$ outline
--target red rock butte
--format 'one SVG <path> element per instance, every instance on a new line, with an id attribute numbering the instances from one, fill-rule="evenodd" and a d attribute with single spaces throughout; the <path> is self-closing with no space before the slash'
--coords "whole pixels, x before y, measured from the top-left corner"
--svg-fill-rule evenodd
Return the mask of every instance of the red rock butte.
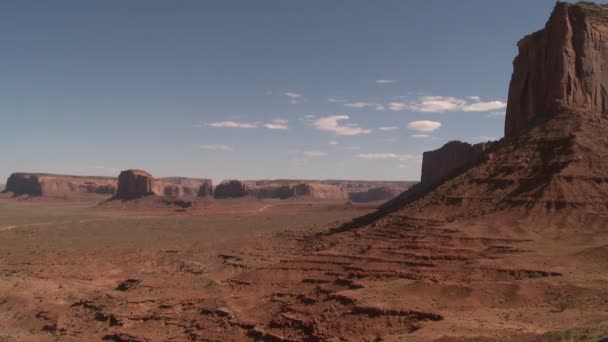
<path id="1" fill-rule="evenodd" d="M 115 197 L 121 199 L 131 199 L 155 194 L 154 189 L 154 178 L 146 171 L 134 169 L 129 169 L 131 170 L 122 171 L 118 178 L 118 188 Z"/>
<path id="2" fill-rule="evenodd" d="M 505 126 L 505 136 L 510 137 L 518 134 L 533 124 L 558 114 L 564 107 L 576 108 L 604 115 L 608 115 L 608 42 L 605 38 L 608 34 L 608 6 L 584 2 L 573 4 L 558 2 L 544 28 L 521 39 L 518 43 L 519 53 L 513 62 L 514 70 L 510 85 Z"/>

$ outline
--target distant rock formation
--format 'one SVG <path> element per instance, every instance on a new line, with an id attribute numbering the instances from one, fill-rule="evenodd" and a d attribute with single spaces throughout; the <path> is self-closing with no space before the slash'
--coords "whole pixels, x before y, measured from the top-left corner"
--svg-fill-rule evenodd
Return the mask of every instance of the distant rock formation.
<path id="1" fill-rule="evenodd" d="M 289 183 L 281 182 L 277 184 L 269 183 L 254 188 L 250 191 L 259 199 L 270 198 L 283 199 L 294 198 L 305 198 L 319 200 L 346 200 L 348 195 L 345 189 L 339 186 L 310 182 Z"/>
<path id="2" fill-rule="evenodd" d="M 392 199 L 396 197 L 401 193 L 406 190 L 405 188 L 393 187 L 379 187 L 375 188 L 372 188 L 366 191 L 354 192 L 349 193 L 349 198 L 352 202 L 363 203 L 379 201 L 387 201 Z"/>
<path id="3" fill-rule="evenodd" d="M 608 5 L 597 5 L 586 2 L 571 4 L 558 2 L 544 29 L 523 38 L 519 43 L 519 54 L 514 63 L 514 69 L 510 87 L 505 128 L 506 137 L 488 147 L 472 164 L 466 165 L 445 176 L 426 172 L 437 168 L 428 163 L 422 172 L 425 180 L 381 207 L 380 211 L 361 220 L 357 224 L 397 211 L 402 215 L 426 217 L 449 220 L 467 219 L 500 211 L 516 211 L 515 218 L 533 214 L 540 218 L 543 214 L 566 213 L 572 217 L 592 214 L 608 216 L 608 163 L 606 163 L 608 115 L 608 39 Z M 444 148 L 432 153 L 438 156 L 427 161 L 436 160 L 449 149 Z M 468 148 L 464 146 L 459 154 L 467 155 Z M 468 153 L 478 157 L 477 152 Z"/>
<path id="4" fill-rule="evenodd" d="M 92 194 L 111 195 L 115 193 L 117 186 L 117 182 L 115 178 L 107 177 L 84 176 L 62 175 L 37 173 L 13 173 L 8 178 L 5 191 L 13 193 L 16 196 L 22 195 L 39 196 L 67 196 L 77 194 Z"/>
<path id="5" fill-rule="evenodd" d="M 251 190 L 250 186 L 245 183 L 238 180 L 225 180 L 215 187 L 214 193 L 214 197 L 218 199 L 243 197 L 251 194 Z"/>
<path id="6" fill-rule="evenodd" d="M 516 135 L 533 123 L 542 121 L 557 114 L 565 107 L 577 108 L 607 116 L 608 114 L 608 44 L 607 5 L 597 5 L 586 1 L 573 4 L 558 2 L 544 28 L 523 38 L 518 42 L 519 54 L 515 59 L 513 65 L 514 69 L 510 85 L 505 125 L 505 137 Z"/>
<path id="7" fill-rule="evenodd" d="M 211 180 L 208 181 L 210 182 L 206 182 L 200 185 L 197 195 L 199 197 L 212 197 L 214 194 L 214 190 L 213 185 Z"/>
<path id="8" fill-rule="evenodd" d="M 487 149 L 491 146 L 490 142 L 472 145 L 464 142 L 456 141 L 452 141 L 447 143 L 439 149 L 432 151 L 424 152 L 422 166 L 421 183 L 428 184 L 436 184 L 448 176 L 453 175 L 455 171 L 461 170 L 476 163 Z"/>
<path id="9" fill-rule="evenodd" d="M 212 179 L 179 177 L 165 177 L 157 179 L 157 181 L 163 184 L 163 195 L 167 197 L 181 198 L 186 197 L 191 198 L 199 196 L 200 191 L 202 187 L 208 188 L 212 188 Z M 209 195 L 202 195 L 204 196 L 210 196 Z"/>
<path id="10" fill-rule="evenodd" d="M 118 178 L 118 187 L 115 198 L 122 199 L 132 199 L 146 196 L 159 194 L 159 187 L 154 185 L 155 181 L 151 174 L 143 170 L 129 169 L 131 170 L 122 171 Z"/>
<path id="11" fill-rule="evenodd" d="M 325 184 L 309 183 L 302 183 L 294 185 L 294 197 L 308 197 L 314 199 L 340 200 L 344 200 L 348 199 L 348 195 L 345 189 L 341 187 L 330 185 Z"/>

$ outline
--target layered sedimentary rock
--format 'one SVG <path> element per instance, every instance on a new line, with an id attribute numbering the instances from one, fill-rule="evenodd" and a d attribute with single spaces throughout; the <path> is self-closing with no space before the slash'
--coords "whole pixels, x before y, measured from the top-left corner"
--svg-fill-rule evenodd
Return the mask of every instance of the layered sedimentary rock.
<path id="1" fill-rule="evenodd" d="M 159 195 L 164 193 L 164 188 L 162 188 L 148 172 L 142 170 L 130 169 L 131 170 L 122 171 L 118 178 L 118 188 L 115 197 L 121 199 L 130 199 L 152 195 Z"/>
<path id="2" fill-rule="evenodd" d="M 212 197 L 214 193 L 214 190 L 213 185 L 211 181 L 204 183 L 199 187 L 198 194 L 197 192 L 198 197 Z"/>
<path id="3" fill-rule="evenodd" d="M 286 183 L 272 184 L 272 183 L 257 187 L 252 189 L 252 193 L 258 198 L 275 198 L 279 199 L 298 198 L 303 198 L 323 200 L 346 200 L 348 195 L 345 189 L 339 186 L 317 183 L 308 182 L 304 183 L 298 183 L 284 184 Z"/>
<path id="4" fill-rule="evenodd" d="M 117 182 L 115 178 L 107 177 L 84 176 L 61 175 L 37 173 L 14 173 L 8 178 L 6 186 L 6 191 L 16 195 L 45 196 L 65 196 L 81 194 L 94 194 L 111 195 L 115 193 L 117 186 Z"/>
<path id="5" fill-rule="evenodd" d="M 608 6 L 584 2 L 573 4 L 558 2 L 550 18 L 543 29 L 525 37 L 518 42 L 519 53 L 513 64 L 513 76 L 510 84 L 505 126 L 505 136 L 510 137 L 518 134 L 531 125 L 547 119 L 561 112 L 563 108 L 577 108 L 584 112 L 598 113 L 604 116 L 608 115 L 608 41 L 604 38 L 608 36 Z"/>
<path id="6" fill-rule="evenodd" d="M 505 126 L 506 138 L 496 143 L 481 155 L 476 163 L 447 176 L 439 183 L 431 186 L 423 182 L 382 207 L 380 214 L 390 211 L 399 211 L 406 215 L 450 219 L 466 218 L 502 211 L 518 210 L 517 218 L 532 213 L 538 217 L 543 213 L 567 212 L 582 216 L 592 214 L 608 215 L 608 137 L 605 132 L 608 127 L 606 89 L 608 82 L 608 44 L 604 38 L 608 33 L 608 6 L 587 3 L 569 4 L 558 2 L 545 28 L 522 39 L 519 44 L 520 52 L 514 63 L 514 70 L 510 88 Z"/>
<path id="7" fill-rule="evenodd" d="M 353 192 L 349 193 L 349 199 L 353 202 L 364 203 L 368 202 L 383 201 L 387 201 L 393 199 L 401 193 L 406 190 L 405 188 L 395 187 L 376 187 L 378 188 L 373 188 L 366 191 Z"/>
<path id="8" fill-rule="evenodd" d="M 436 184 L 443 179 L 452 175 L 456 172 L 474 164 L 478 161 L 486 150 L 490 147 L 492 143 L 481 143 L 473 145 L 464 142 L 456 141 L 452 141 L 447 143 L 439 149 L 432 151 L 424 152 L 422 166 L 421 182 L 425 184 Z"/>
<path id="9" fill-rule="evenodd" d="M 195 197 L 199 196 L 200 190 L 202 188 L 212 188 L 212 180 L 208 179 L 198 178 L 176 177 L 166 177 L 157 179 L 157 182 L 162 183 L 163 191 L 163 195 L 167 197 L 173 197 L 177 198 L 188 197 Z"/>
<path id="10" fill-rule="evenodd" d="M 243 197 L 251 194 L 251 189 L 249 185 L 243 182 L 236 180 L 225 180 L 215 187 L 214 193 L 214 197 L 219 199 L 226 198 L 234 198 Z"/>

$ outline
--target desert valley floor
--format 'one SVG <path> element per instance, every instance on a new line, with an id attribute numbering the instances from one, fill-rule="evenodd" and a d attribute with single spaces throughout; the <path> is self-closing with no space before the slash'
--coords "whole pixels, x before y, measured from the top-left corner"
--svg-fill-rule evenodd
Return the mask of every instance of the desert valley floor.
<path id="1" fill-rule="evenodd" d="M 493 217 L 470 224 L 415 219 L 397 212 L 362 227 L 341 226 L 346 221 L 373 211 L 375 206 L 325 202 L 246 200 L 202 201 L 187 210 L 155 206 L 151 198 L 100 206 L 93 202 L 50 201 L 43 198 L 24 200 L 1 198 L 0 209 L 0 341 L 68 341 L 91 340 L 126 341 L 353 340 L 413 341 L 492 340 L 530 341 L 543 340 L 599 340 L 608 333 L 608 233 L 603 228 L 606 222 L 591 215 L 539 222 Z"/>

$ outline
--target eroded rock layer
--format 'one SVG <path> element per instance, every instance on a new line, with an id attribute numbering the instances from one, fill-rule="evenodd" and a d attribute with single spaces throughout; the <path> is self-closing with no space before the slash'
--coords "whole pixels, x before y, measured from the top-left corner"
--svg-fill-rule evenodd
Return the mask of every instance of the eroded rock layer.
<path id="1" fill-rule="evenodd" d="M 214 193 L 214 197 L 219 199 L 230 198 L 237 198 L 246 196 L 251 194 L 251 189 L 249 185 L 243 182 L 236 180 L 227 180 L 222 182 L 215 187 Z"/>
<path id="2" fill-rule="evenodd" d="M 514 70 L 510 85 L 505 127 L 505 133 L 507 137 L 516 135 L 529 126 L 559 113 L 562 107 L 578 108 L 604 115 L 608 114 L 608 42 L 605 38 L 608 34 L 608 6 L 584 2 L 573 4 L 558 2 L 550 18 L 543 29 L 525 37 L 518 42 L 519 53 L 513 62 Z"/>
<path id="3" fill-rule="evenodd" d="M 456 172 L 474 164 L 479 161 L 484 152 L 490 147 L 492 143 L 481 143 L 473 145 L 464 142 L 456 141 L 450 141 L 442 147 L 436 150 L 423 153 L 422 173 L 421 182 L 427 184 L 436 184 L 440 181 Z"/>
<path id="4" fill-rule="evenodd" d="M 131 170 L 122 171 L 118 178 L 118 189 L 115 197 L 121 199 L 129 199 L 152 195 L 158 195 L 161 191 L 151 174 L 143 170 L 129 169 Z"/>
<path id="5" fill-rule="evenodd" d="M 117 186 L 117 182 L 115 178 L 106 177 L 84 176 L 61 175 L 37 173 L 14 173 L 8 178 L 6 186 L 6 191 L 12 193 L 17 196 L 21 195 L 40 196 L 67 196 L 73 194 L 94 194 L 111 195 L 115 193 Z"/>

